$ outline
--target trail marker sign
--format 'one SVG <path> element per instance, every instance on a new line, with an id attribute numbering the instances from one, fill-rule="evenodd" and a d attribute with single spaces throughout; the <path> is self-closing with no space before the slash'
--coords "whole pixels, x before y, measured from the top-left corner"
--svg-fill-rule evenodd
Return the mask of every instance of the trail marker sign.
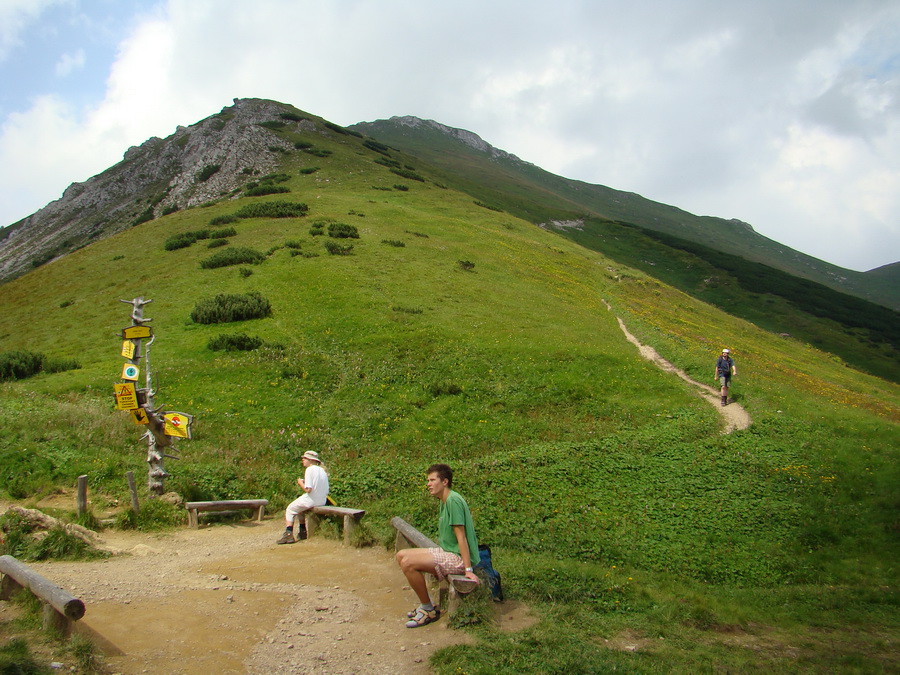
<path id="1" fill-rule="evenodd" d="M 114 384 L 114 388 L 116 400 L 116 408 L 120 410 L 135 410 L 139 409 L 135 387 L 133 383 L 128 382 L 126 383 L 118 383 Z"/>
<path id="2" fill-rule="evenodd" d="M 152 337 L 152 330 L 150 326 L 142 325 L 133 325 L 135 326 L 130 326 L 123 329 L 123 337 L 128 340 L 146 338 Z"/>
<path id="3" fill-rule="evenodd" d="M 126 363 L 123 367 L 122 375 L 122 379 L 132 381 L 136 381 L 139 376 L 139 369 L 135 364 Z"/>
<path id="4" fill-rule="evenodd" d="M 163 417 L 165 422 L 164 433 L 169 436 L 191 439 L 190 427 L 193 420 L 193 416 L 184 413 L 174 412 L 164 412 Z"/>

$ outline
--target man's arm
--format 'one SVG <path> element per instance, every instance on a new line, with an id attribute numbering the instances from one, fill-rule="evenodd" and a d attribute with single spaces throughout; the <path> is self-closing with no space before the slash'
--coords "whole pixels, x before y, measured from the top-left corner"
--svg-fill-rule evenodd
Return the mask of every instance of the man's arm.
<path id="1" fill-rule="evenodd" d="M 456 536 L 460 553 L 460 557 L 462 558 L 466 569 L 465 576 L 470 579 L 477 581 L 479 580 L 472 570 L 471 556 L 465 529 L 465 525 L 453 525 L 453 530 Z"/>

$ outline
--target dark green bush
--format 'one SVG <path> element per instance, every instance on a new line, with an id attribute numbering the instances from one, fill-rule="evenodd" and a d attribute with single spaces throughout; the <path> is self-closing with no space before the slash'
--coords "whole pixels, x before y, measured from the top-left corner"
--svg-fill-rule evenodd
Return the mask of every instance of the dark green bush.
<path id="1" fill-rule="evenodd" d="M 237 334 L 225 334 L 214 337 L 208 343 L 207 348 L 213 351 L 251 351 L 259 348 L 262 344 L 263 340 L 257 337 L 252 337 L 242 333 Z"/>
<path id="2" fill-rule="evenodd" d="M 244 247 L 238 247 L 219 252 L 201 261 L 200 266 L 205 269 L 211 269 L 240 264 L 258 264 L 266 258 L 263 254 L 253 249 Z"/>
<path id="3" fill-rule="evenodd" d="M 308 211 L 308 206 L 304 203 L 277 200 L 275 201 L 263 202 L 248 204 L 237 211 L 235 215 L 240 218 L 277 218 L 300 217 L 305 216 Z"/>
<path id="4" fill-rule="evenodd" d="M 219 226 L 234 223 L 239 221 L 240 219 L 236 216 L 232 214 L 227 215 L 223 215 L 215 217 L 210 220 L 209 225 L 214 226 Z"/>
<path id="5" fill-rule="evenodd" d="M 185 248 L 190 246 L 199 240 L 209 238 L 210 234 L 208 230 L 199 230 L 180 233 L 171 236 L 164 242 L 164 249 L 170 251 Z"/>
<path id="6" fill-rule="evenodd" d="M 294 147 L 299 150 L 305 150 L 313 147 L 313 144 L 308 142 L 302 141 L 297 141 L 294 143 Z"/>
<path id="7" fill-rule="evenodd" d="M 295 113 L 290 112 L 280 113 L 279 117 L 286 120 L 291 121 L 298 122 L 306 120 L 307 118 Z"/>
<path id="8" fill-rule="evenodd" d="M 200 170 L 196 173 L 196 180 L 199 182 L 205 182 L 222 168 L 220 164 L 211 164 L 205 166 Z"/>
<path id="9" fill-rule="evenodd" d="M 325 249 L 332 255 L 352 255 L 353 245 L 347 245 L 343 246 L 331 240 L 328 240 L 324 242 Z"/>
<path id="10" fill-rule="evenodd" d="M 213 239 L 207 244 L 207 248 L 217 248 L 228 244 L 228 240 L 223 238 L 216 238 L 218 239 Z"/>
<path id="11" fill-rule="evenodd" d="M 163 216 L 172 214 L 180 210 L 177 204 L 173 204 L 169 206 L 164 208 L 162 212 Z"/>
<path id="12" fill-rule="evenodd" d="M 382 154 L 390 156 L 389 153 L 390 148 L 387 146 L 371 139 L 367 139 L 363 141 L 363 146 L 369 149 Z"/>
<path id="13" fill-rule="evenodd" d="M 206 324 L 223 323 L 268 317 L 272 314 L 271 305 L 268 299 L 257 292 L 252 292 L 245 294 L 219 294 L 213 297 L 200 301 L 191 313 L 191 318 L 195 323 Z"/>
<path id="14" fill-rule="evenodd" d="M 13 637 L 0 647 L 0 673 L 12 675 L 43 675 L 52 671 L 37 661 L 31 653 L 27 643 L 23 638 Z"/>
<path id="15" fill-rule="evenodd" d="M 320 236 L 324 235 L 324 224 L 318 223 L 311 226 L 309 232 L 310 236 Z"/>
<path id="16" fill-rule="evenodd" d="M 333 153 L 331 150 L 314 148 L 308 148 L 303 151 L 311 155 L 324 158 L 331 156 Z"/>
<path id="17" fill-rule="evenodd" d="M 40 372 L 44 358 L 42 354 L 24 350 L 8 351 L 0 353 L 0 380 L 16 380 L 28 378 Z"/>
<path id="18" fill-rule="evenodd" d="M 153 206 L 146 208 L 132 223 L 133 226 L 136 226 L 154 219 Z"/>
<path id="19" fill-rule="evenodd" d="M 465 271 L 470 271 L 474 269 L 475 265 L 473 262 L 464 260 L 457 261 L 460 268 Z"/>
<path id="20" fill-rule="evenodd" d="M 239 268 L 239 273 L 242 278 L 246 278 L 252 275 L 253 274 L 253 270 L 249 268 Z"/>
<path id="21" fill-rule="evenodd" d="M 286 127 L 286 123 L 282 121 L 273 120 L 259 123 L 259 126 L 275 131 L 281 130 Z"/>
<path id="22" fill-rule="evenodd" d="M 307 175 L 312 174 L 320 170 L 320 168 L 318 167 L 307 167 L 309 168 L 304 168 L 299 171 L 302 174 Z"/>
<path id="23" fill-rule="evenodd" d="M 394 184 L 393 187 L 395 190 L 402 191 L 408 191 L 409 187 L 403 184 Z"/>
<path id="24" fill-rule="evenodd" d="M 375 163 L 391 168 L 401 169 L 402 165 L 398 161 L 384 157 L 379 157 L 374 160 Z"/>
<path id="25" fill-rule="evenodd" d="M 408 179 L 423 182 L 425 181 L 425 178 L 420 175 L 413 170 L 394 168 L 390 168 L 391 172 Z"/>
<path id="26" fill-rule="evenodd" d="M 209 238 L 224 238 L 229 237 L 236 236 L 237 232 L 235 228 L 231 227 L 232 228 L 225 228 L 218 230 L 214 230 L 209 232 Z"/>
<path id="27" fill-rule="evenodd" d="M 384 239 L 381 243 L 391 246 L 396 247 L 405 247 L 405 242 L 398 240 L 392 240 Z"/>
<path id="28" fill-rule="evenodd" d="M 481 207 L 492 211 L 499 212 L 503 213 L 503 210 L 477 200 L 473 202 L 473 203 Z"/>
<path id="29" fill-rule="evenodd" d="M 357 228 L 352 225 L 341 223 L 332 223 L 328 225 L 328 235 L 333 238 L 359 238 L 359 234 Z"/>
<path id="30" fill-rule="evenodd" d="M 252 197 L 269 195 L 270 194 L 276 194 L 289 193 L 290 191 L 289 187 L 270 184 L 264 184 L 250 188 L 245 191 L 245 196 Z"/>

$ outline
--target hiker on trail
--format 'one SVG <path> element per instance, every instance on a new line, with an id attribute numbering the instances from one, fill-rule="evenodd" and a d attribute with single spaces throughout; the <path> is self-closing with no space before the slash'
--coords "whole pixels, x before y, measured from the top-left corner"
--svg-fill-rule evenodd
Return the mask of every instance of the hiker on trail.
<path id="1" fill-rule="evenodd" d="M 313 451 L 306 451 L 302 457 L 302 463 L 305 468 L 304 477 L 297 479 L 297 483 L 305 493 L 289 504 L 285 512 L 286 528 L 282 537 L 278 540 L 276 544 L 291 544 L 297 541 L 293 534 L 293 527 L 295 518 L 315 506 L 321 506 L 326 504 L 329 491 L 329 481 L 327 473 L 317 452 Z M 301 516 L 298 529 L 299 540 L 307 539 L 305 520 Z"/>
<path id="2" fill-rule="evenodd" d="M 716 365 L 715 378 L 720 384 L 721 406 L 727 406 L 728 392 L 732 376 L 736 375 L 736 367 L 733 360 L 730 355 L 730 349 L 722 349 L 722 353 L 717 360 Z"/>
<path id="3" fill-rule="evenodd" d="M 469 580 L 479 581 L 472 568 L 480 562 L 479 549 L 471 514 L 464 498 L 452 489 L 453 471 L 447 464 L 435 464 L 427 469 L 427 489 L 433 497 L 440 499 L 438 530 L 438 548 L 412 548 L 399 551 L 396 555 L 397 562 L 406 576 L 410 586 L 418 596 L 421 604 L 406 615 L 411 619 L 405 624 L 409 629 L 422 626 L 437 620 L 441 613 L 431 602 L 424 573 L 433 574 L 440 582 L 452 574 L 464 574 Z"/>

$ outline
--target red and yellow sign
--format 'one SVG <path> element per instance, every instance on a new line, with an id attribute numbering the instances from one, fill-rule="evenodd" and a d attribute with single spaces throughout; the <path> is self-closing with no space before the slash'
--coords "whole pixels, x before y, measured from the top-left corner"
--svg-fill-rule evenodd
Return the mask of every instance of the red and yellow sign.
<path id="1" fill-rule="evenodd" d="M 164 422 L 164 433 L 169 436 L 191 439 L 190 426 L 193 420 L 193 416 L 182 413 L 174 412 L 168 412 L 163 414 Z"/>
<path id="2" fill-rule="evenodd" d="M 122 383 L 114 384 L 114 388 L 116 401 L 116 408 L 120 410 L 136 410 L 139 408 L 135 386 L 133 383 Z"/>

